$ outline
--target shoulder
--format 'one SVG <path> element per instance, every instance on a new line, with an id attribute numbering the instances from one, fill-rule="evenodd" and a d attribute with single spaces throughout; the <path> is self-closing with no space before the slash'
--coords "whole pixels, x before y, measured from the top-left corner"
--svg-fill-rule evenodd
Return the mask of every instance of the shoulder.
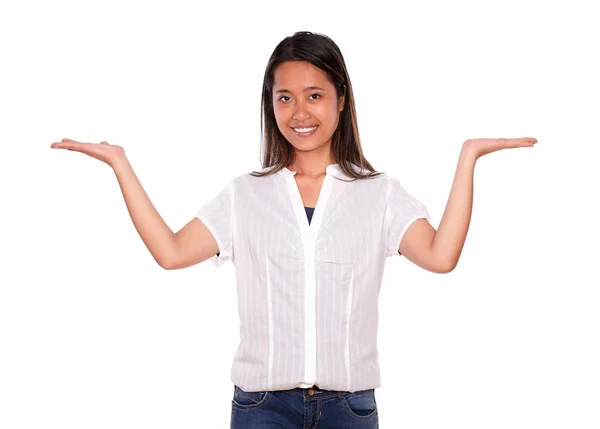
<path id="1" fill-rule="evenodd" d="M 401 192 L 405 190 L 403 186 L 403 182 L 402 182 L 396 177 L 390 176 L 386 176 L 385 180 L 387 185 L 388 195 L 392 194 L 394 192 Z"/>

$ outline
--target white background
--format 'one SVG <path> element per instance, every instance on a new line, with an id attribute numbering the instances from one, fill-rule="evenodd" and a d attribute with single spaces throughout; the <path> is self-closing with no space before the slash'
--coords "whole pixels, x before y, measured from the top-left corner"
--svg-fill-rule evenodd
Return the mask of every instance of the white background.
<path id="1" fill-rule="evenodd" d="M 353 86 L 364 154 L 376 169 L 400 180 L 408 191 L 428 205 L 436 229 L 444 212 L 462 142 L 469 138 L 536 137 L 538 146 L 491 153 L 476 164 L 473 217 L 458 268 L 446 275 L 432 274 L 401 258 L 388 259 L 380 297 L 379 349 L 383 385 L 376 390 L 381 428 L 442 428 L 600 428 L 600 314 L 598 172 L 600 69 L 598 63 L 599 17 L 589 2 L 518 2 L 395 2 L 393 8 L 386 2 L 236 2 L 203 4 L 199 2 L 3 2 L 0 8 L 1 257 L 0 286 L 0 428 L 228 428 L 233 390 L 229 369 L 240 337 L 233 263 L 216 269 L 208 261 L 185 270 L 165 271 L 156 264 L 134 228 L 111 168 L 78 152 L 50 149 L 50 144 L 65 137 L 88 142 L 106 141 L 123 146 L 148 195 L 169 226 L 176 232 L 234 176 L 260 168 L 260 99 L 263 74 L 268 58 L 281 39 L 303 29 L 331 36 L 343 53 Z"/>

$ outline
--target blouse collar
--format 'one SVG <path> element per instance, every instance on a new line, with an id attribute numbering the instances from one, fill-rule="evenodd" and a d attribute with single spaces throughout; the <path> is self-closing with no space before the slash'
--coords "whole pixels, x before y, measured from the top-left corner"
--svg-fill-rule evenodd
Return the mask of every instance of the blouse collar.
<path id="1" fill-rule="evenodd" d="M 339 164 L 331 164 L 326 167 L 326 174 L 330 175 L 337 178 L 347 180 L 352 178 L 345 174 L 342 170 Z M 287 176 L 294 176 L 296 173 L 296 171 L 290 171 L 287 167 L 283 167 L 279 172 Z M 356 164 L 352 163 L 353 168 L 354 167 L 355 171 L 359 172 L 360 168 Z"/>

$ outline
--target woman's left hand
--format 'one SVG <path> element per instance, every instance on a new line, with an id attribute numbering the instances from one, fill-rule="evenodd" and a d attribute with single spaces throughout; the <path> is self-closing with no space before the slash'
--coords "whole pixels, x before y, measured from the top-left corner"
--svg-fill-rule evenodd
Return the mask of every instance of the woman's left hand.
<path id="1" fill-rule="evenodd" d="M 508 148 L 527 147 L 533 147 L 533 145 L 537 143 L 537 139 L 530 137 L 522 137 L 520 138 L 495 138 L 497 139 L 487 138 L 472 139 L 466 140 L 463 144 L 463 148 L 467 150 L 477 159 L 482 156 L 493 152 Z"/>

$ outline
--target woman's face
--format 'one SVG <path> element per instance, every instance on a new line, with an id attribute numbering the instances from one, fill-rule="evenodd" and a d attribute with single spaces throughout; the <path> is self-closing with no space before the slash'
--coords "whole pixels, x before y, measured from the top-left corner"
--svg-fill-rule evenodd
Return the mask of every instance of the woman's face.
<path id="1" fill-rule="evenodd" d="M 293 145 L 296 150 L 309 151 L 321 148 L 330 149 L 332 136 L 339 122 L 339 112 L 343 110 L 344 100 L 337 100 L 334 86 L 328 81 L 326 73 L 309 63 L 302 61 L 287 61 L 278 66 L 274 71 L 273 104 L 277 124 L 284 137 Z M 303 133 L 308 128 L 316 127 L 316 129 Z"/>

